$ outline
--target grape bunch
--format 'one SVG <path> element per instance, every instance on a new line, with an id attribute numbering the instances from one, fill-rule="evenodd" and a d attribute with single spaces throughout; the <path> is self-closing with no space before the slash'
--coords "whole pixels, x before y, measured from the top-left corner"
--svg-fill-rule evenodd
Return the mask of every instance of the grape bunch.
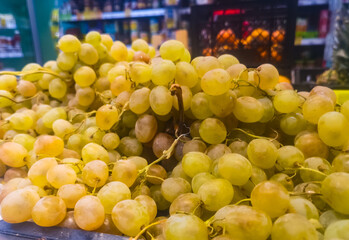
<path id="1" fill-rule="evenodd" d="M 197 57 L 192 60 L 189 52 L 180 41 L 172 40 L 164 42 L 157 51 L 142 39 L 136 39 L 129 50 L 121 41 L 113 41 L 110 36 L 93 31 L 87 34 L 82 42 L 72 35 L 64 35 L 58 42 L 59 54 L 56 60 L 46 62 L 43 66 L 33 63 L 28 64 L 19 72 L 0 72 L 0 173 L 2 183 L 0 191 L 1 216 L 7 223 L 19 223 L 31 220 L 41 227 L 58 226 L 126 236 L 131 239 L 164 240 L 240 240 L 349 239 L 349 214 L 349 101 L 339 105 L 334 90 L 319 85 L 308 92 L 296 92 L 289 83 L 279 83 L 279 72 L 272 64 L 263 64 L 256 68 L 248 68 L 232 55 Z"/>

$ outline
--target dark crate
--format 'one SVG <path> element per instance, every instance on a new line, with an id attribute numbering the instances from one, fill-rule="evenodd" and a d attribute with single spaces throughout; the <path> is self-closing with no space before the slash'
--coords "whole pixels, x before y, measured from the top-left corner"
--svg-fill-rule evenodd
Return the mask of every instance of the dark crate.
<path id="1" fill-rule="evenodd" d="M 191 27 L 190 36 L 193 56 L 208 55 L 217 56 L 226 53 L 230 53 L 236 56 L 241 62 L 250 67 L 255 67 L 263 63 L 268 62 L 282 68 L 290 68 L 293 61 L 292 55 L 294 46 L 295 30 L 295 23 L 297 4 L 297 0 L 230 0 L 223 4 L 195 6 L 191 7 Z"/>

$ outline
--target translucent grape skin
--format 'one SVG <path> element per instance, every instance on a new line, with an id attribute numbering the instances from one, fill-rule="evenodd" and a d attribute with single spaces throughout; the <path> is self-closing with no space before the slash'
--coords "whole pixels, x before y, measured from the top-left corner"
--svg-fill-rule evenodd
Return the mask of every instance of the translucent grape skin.
<path id="1" fill-rule="evenodd" d="M 85 184 L 91 187 L 100 187 L 104 185 L 107 180 L 108 176 L 108 167 L 106 163 L 100 160 L 94 160 L 89 162 L 87 162 L 82 171 L 82 178 Z"/>
<path id="2" fill-rule="evenodd" d="M 54 196 L 46 196 L 42 198 L 35 204 L 35 205 L 32 210 L 32 217 L 34 222 L 38 225 L 44 227 L 51 227 L 57 225 L 61 222 L 62 222 L 66 215 L 66 206 L 64 202 L 60 197 Z"/>
<path id="3" fill-rule="evenodd" d="M 349 127 L 349 123 L 345 116 L 341 113 L 337 112 L 327 112 L 321 116 L 318 122 L 318 130 L 319 136 L 323 142 L 329 146 L 336 147 L 344 145 L 347 141 L 349 136 L 348 133 Z"/>
<path id="4" fill-rule="evenodd" d="M 161 192 L 163 196 L 167 201 L 172 202 L 180 195 L 186 193 L 191 192 L 191 188 L 190 183 L 185 180 L 186 179 L 176 177 L 172 178 L 172 177 L 164 180 L 161 185 Z"/>
<path id="5" fill-rule="evenodd" d="M 117 181 L 113 181 L 108 183 L 101 188 L 98 192 L 97 196 L 100 200 L 103 206 L 104 206 L 105 212 L 107 214 L 111 214 L 112 210 L 116 203 L 117 203 L 123 200 L 130 199 L 131 197 L 131 193 L 129 189 L 126 184 Z"/>
<path id="6" fill-rule="evenodd" d="M 201 87 L 206 94 L 214 96 L 220 95 L 225 93 L 229 90 L 230 86 L 230 76 L 228 72 L 223 69 L 214 69 L 205 73 L 205 74 L 201 79 Z"/>
<path id="7" fill-rule="evenodd" d="M 236 102 L 236 103 L 233 108 L 233 112 L 236 118 L 241 121 L 244 122 L 249 123 L 256 122 L 262 119 L 264 113 L 264 109 L 263 105 L 259 101 L 252 97 L 246 96 L 244 97 L 239 97 Z"/>
<path id="8" fill-rule="evenodd" d="M 103 130 L 109 130 L 119 119 L 119 115 L 118 111 L 116 107 L 108 104 L 102 106 L 97 110 L 96 115 L 96 120 L 97 126 Z"/>
<path id="9" fill-rule="evenodd" d="M 326 229 L 324 235 L 324 240 L 337 239 L 348 239 L 349 237 L 348 231 L 347 230 L 349 226 L 349 220 L 339 220 L 329 225 Z"/>
<path id="10" fill-rule="evenodd" d="M 95 230 L 99 228 L 103 223 L 105 218 L 105 213 L 104 208 L 98 197 L 88 195 L 83 197 L 79 199 L 75 206 L 74 213 L 74 219 L 76 223 L 81 229 L 89 231 Z"/>
<path id="11" fill-rule="evenodd" d="M 0 160 L 5 164 L 8 166 L 13 167 L 21 167 L 25 165 L 26 164 L 24 160 L 28 152 L 23 146 L 18 143 L 12 142 L 6 142 L 0 146 Z"/>
<path id="12" fill-rule="evenodd" d="M 261 168 L 266 169 L 270 168 L 274 166 L 278 155 L 277 150 L 275 146 L 272 142 L 265 139 L 254 139 L 248 144 L 247 149 L 247 154 L 250 161 L 257 166 Z"/>
<path id="13" fill-rule="evenodd" d="M 162 116 L 167 114 L 171 111 L 173 99 L 170 92 L 166 87 L 162 86 L 158 86 L 154 88 L 153 88 L 150 93 L 149 98 L 150 105 L 153 111 L 157 114 Z"/>
<path id="14" fill-rule="evenodd" d="M 149 99 L 150 89 L 145 87 L 143 87 L 143 88 L 135 90 L 130 96 L 129 105 L 131 111 L 137 114 L 142 114 L 148 110 L 150 106 Z"/>
<path id="15" fill-rule="evenodd" d="M 170 215 L 177 214 L 175 213 L 183 213 L 194 214 L 199 217 L 202 215 L 202 204 L 200 198 L 197 194 L 193 193 L 186 193 L 178 196 L 171 204 L 169 211 Z"/>
<path id="16" fill-rule="evenodd" d="M 199 152 L 189 152 L 183 156 L 182 163 L 183 170 L 188 176 L 192 178 L 193 177 L 197 174 L 203 172 L 209 172 L 209 171 L 211 167 L 212 161 L 206 154 Z"/>
<path id="17" fill-rule="evenodd" d="M 298 95 L 295 91 L 291 90 L 282 90 L 284 91 L 279 91 L 275 96 L 273 100 L 273 103 L 276 110 L 281 113 L 289 113 L 293 112 L 297 109 L 300 104 L 300 100 Z"/>
<path id="18" fill-rule="evenodd" d="M 136 122 L 135 127 L 135 131 L 136 137 L 140 142 L 145 143 L 150 142 L 154 137 L 157 132 L 158 126 L 156 118 L 153 115 L 145 114 L 141 116 L 140 116 Z"/>
<path id="19" fill-rule="evenodd" d="M 296 168 L 303 164 L 304 160 L 304 156 L 302 152 L 300 150 L 293 146 L 283 146 L 277 150 L 278 152 L 278 156 L 276 161 L 276 165 L 277 169 L 282 170 L 289 170 L 293 168 Z"/>
<path id="20" fill-rule="evenodd" d="M 224 124 L 218 119 L 214 118 L 206 118 L 201 124 L 199 130 L 200 135 L 202 139 L 206 142 L 210 144 L 218 144 L 225 140 L 227 133 L 227 131 Z"/>
<path id="21" fill-rule="evenodd" d="M 85 186 L 82 184 L 67 184 L 62 186 L 58 189 L 57 196 L 59 196 L 65 203 L 67 208 L 73 209 L 74 208 L 77 201 L 81 198 L 87 194 L 87 192 Z"/>

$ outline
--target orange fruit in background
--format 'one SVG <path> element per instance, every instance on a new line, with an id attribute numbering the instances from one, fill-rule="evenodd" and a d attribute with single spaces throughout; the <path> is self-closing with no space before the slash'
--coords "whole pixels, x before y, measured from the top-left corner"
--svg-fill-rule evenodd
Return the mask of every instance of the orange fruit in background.
<path id="1" fill-rule="evenodd" d="M 288 77 L 281 75 L 279 75 L 279 83 L 283 82 L 290 83 L 290 79 Z"/>
<path id="2" fill-rule="evenodd" d="M 282 28 L 281 30 L 275 30 L 272 34 L 272 35 L 271 39 L 273 43 L 280 43 L 284 41 L 285 36 L 285 32 Z"/>
<path id="3" fill-rule="evenodd" d="M 235 40 L 236 37 L 235 34 L 232 29 L 228 28 L 229 29 L 223 29 L 218 33 L 216 37 L 217 43 L 224 44 L 233 44 Z"/>
<path id="4" fill-rule="evenodd" d="M 212 54 L 212 49 L 210 48 L 205 48 L 204 50 L 203 48 L 202 55 L 205 56 L 211 56 Z"/>
<path id="5" fill-rule="evenodd" d="M 283 46 L 279 44 L 274 44 L 271 48 L 271 56 L 274 60 L 279 61 L 281 61 L 282 57 Z"/>
<path id="6" fill-rule="evenodd" d="M 256 28 L 258 29 L 254 29 L 251 33 L 250 35 L 252 38 L 252 40 L 257 39 L 255 40 L 262 41 L 268 41 L 269 39 L 269 31 L 265 30 L 261 28 Z"/>

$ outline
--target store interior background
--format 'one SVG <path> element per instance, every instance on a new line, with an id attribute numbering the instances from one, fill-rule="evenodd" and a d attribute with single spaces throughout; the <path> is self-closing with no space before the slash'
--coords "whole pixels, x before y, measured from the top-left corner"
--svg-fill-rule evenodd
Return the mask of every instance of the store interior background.
<path id="1" fill-rule="evenodd" d="M 332 53 L 334 34 L 334 13 L 347 1 L 339 0 L 270 0 L 264 1 L 240 0 L 60 0 L 14 0 L 10 1 L 0 1 L 0 70 L 19 70 L 26 64 L 32 62 L 44 63 L 57 57 L 58 50 L 55 46 L 59 37 L 65 34 L 73 34 L 82 39 L 87 32 L 93 30 L 110 34 L 114 40 L 119 40 L 130 46 L 133 39 L 142 38 L 157 48 L 163 41 L 171 38 L 180 40 L 188 47 L 194 57 L 200 55 L 218 55 L 224 53 L 230 53 L 236 56 L 247 66 L 254 67 L 261 62 L 271 62 L 279 68 L 281 73 L 290 79 L 294 85 L 310 85 L 315 83 L 317 76 L 332 66 Z M 259 8 L 262 1 L 267 10 Z"/>

